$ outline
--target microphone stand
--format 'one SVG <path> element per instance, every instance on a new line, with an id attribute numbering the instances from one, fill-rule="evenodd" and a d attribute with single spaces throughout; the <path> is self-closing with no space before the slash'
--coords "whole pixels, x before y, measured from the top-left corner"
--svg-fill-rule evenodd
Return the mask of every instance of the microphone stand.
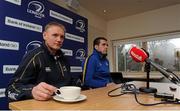
<path id="1" fill-rule="evenodd" d="M 147 76 L 146 87 L 141 87 L 140 86 L 139 91 L 147 93 L 156 93 L 157 91 L 157 89 L 155 88 L 149 87 L 150 78 L 150 74 L 151 64 L 150 62 L 145 62 L 145 72 L 147 72 Z"/>

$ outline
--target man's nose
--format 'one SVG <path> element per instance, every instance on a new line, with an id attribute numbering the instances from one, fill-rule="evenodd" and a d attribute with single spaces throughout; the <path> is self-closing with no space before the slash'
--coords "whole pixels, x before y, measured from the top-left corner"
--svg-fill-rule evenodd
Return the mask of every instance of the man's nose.
<path id="1" fill-rule="evenodd" d="M 62 41 L 61 37 L 59 35 L 57 38 L 57 41 Z"/>

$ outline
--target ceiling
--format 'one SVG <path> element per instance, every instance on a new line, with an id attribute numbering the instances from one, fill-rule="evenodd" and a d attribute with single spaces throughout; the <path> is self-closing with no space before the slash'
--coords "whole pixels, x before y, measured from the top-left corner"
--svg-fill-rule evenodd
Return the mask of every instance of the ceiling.
<path id="1" fill-rule="evenodd" d="M 85 8 L 89 11 L 105 19 L 106 20 L 111 20 L 116 19 L 122 17 L 133 15 L 140 13 L 141 13 L 152 10 L 177 4 L 180 4 L 180 0 L 78 0 L 81 6 Z"/>

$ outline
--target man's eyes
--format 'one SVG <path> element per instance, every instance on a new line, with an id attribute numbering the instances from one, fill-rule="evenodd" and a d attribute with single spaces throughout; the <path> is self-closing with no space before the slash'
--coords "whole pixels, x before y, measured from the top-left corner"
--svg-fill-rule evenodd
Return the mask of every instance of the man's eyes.
<path id="1" fill-rule="evenodd" d="M 60 36 L 61 38 L 65 38 L 65 36 Z"/>
<path id="2" fill-rule="evenodd" d="M 52 34 L 52 36 L 57 37 L 59 35 L 57 34 Z"/>
<path id="3" fill-rule="evenodd" d="M 101 44 L 104 46 L 108 46 L 108 44 Z"/>
<path id="4" fill-rule="evenodd" d="M 59 34 L 52 34 L 53 37 L 59 37 L 59 36 L 61 37 L 59 38 L 64 38 L 66 36 L 62 35 L 61 36 Z"/>

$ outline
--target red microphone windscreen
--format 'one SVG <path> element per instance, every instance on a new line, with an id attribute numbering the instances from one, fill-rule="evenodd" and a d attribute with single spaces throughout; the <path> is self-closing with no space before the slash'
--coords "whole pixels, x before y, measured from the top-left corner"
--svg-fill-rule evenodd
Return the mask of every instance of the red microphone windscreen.
<path id="1" fill-rule="evenodd" d="M 143 50 L 137 47 L 133 46 L 130 50 L 130 54 L 134 61 L 135 60 L 137 62 L 143 62 L 147 59 L 145 58 L 149 58 L 148 57 L 147 53 Z"/>

